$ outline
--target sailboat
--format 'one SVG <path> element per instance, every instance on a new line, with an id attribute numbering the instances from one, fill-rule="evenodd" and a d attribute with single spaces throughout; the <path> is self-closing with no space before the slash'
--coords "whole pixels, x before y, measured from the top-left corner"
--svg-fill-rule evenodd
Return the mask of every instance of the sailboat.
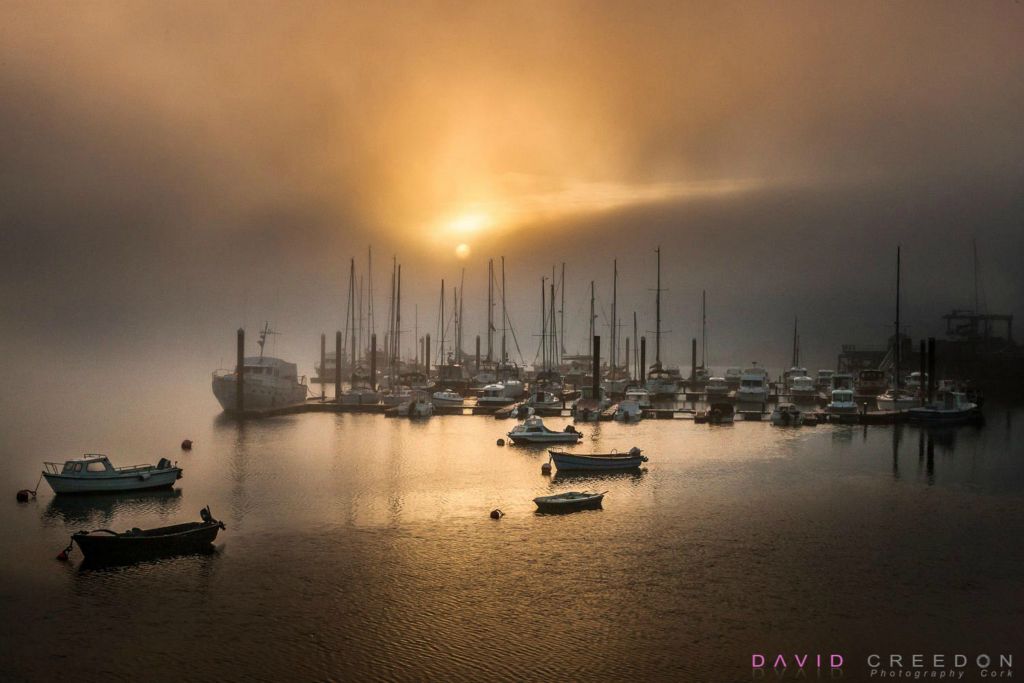
<path id="1" fill-rule="evenodd" d="M 613 294 L 611 311 L 610 332 L 609 367 L 602 382 L 602 386 L 606 395 L 615 397 L 624 395 L 626 389 L 630 381 L 629 373 L 626 368 L 619 367 L 618 362 L 619 353 L 618 344 L 618 337 L 617 284 L 617 259 L 613 263 Z"/>
<path id="2" fill-rule="evenodd" d="M 651 366 L 647 374 L 647 382 L 646 389 L 652 398 L 664 398 L 673 399 L 679 391 L 681 378 L 678 369 L 665 368 L 662 364 L 660 353 L 661 339 L 661 295 L 662 289 L 660 285 L 660 246 L 655 251 L 657 255 L 656 315 L 655 362 Z"/>

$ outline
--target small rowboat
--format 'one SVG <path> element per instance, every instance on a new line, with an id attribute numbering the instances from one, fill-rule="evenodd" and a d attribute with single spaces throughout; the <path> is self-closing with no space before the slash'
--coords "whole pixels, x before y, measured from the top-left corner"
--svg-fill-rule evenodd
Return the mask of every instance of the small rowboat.
<path id="1" fill-rule="evenodd" d="M 77 544 L 82 551 L 86 561 L 94 563 L 105 563 L 129 561 L 147 558 L 197 553 L 209 550 L 219 531 L 226 528 L 224 523 L 213 518 L 208 506 L 200 512 L 202 521 L 144 530 L 136 528 L 120 533 L 105 529 L 78 532 L 72 535 L 72 542 Z"/>
<path id="2" fill-rule="evenodd" d="M 649 460 L 639 448 L 633 447 L 628 453 L 580 454 L 549 450 L 550 458 L 558 470 L 567 471 L 616 471 L 636 469 Z"/>
<path id="3" fill-rule="evenodd" d="M 599 493 L 583 492 L 566 492 L 558 494 L 538 497 L 534 499 L 539 512 L 554 513 L 561 513 L 587 509 L 601 508 L 603 497 L 606 492 Z"/>

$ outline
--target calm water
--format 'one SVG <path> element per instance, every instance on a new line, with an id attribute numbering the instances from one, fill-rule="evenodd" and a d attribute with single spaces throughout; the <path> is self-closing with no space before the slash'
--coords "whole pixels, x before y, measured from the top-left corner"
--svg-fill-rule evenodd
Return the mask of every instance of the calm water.
<path id="1" fill-rule="evenodd" d="M 242 424 L 223 418 L 205 385 L 176 402 L 141 391 L 139 396 L 79 401 L 56 417 L 44 398 L 3 424 L 4 503 L 0 503 L 0 601 L 4 611 L 0 679 L 46 680 L 72 674 L 76 680 L 163 679 L 396 680 L 750 680 L 751 652 L 841 652 L 849 663 L 846 680 L 859 680 L 867 652 L 1013 652 L 1021 642 L 1024 511 L 1024 411 L 991 406 L 987 426 L 926 435 L 914 428 L 822 426 L 791 431 L 753 422 L 718 428 L 680 420 L 586 426 L 581 451 L 643 446 L 652 459 L 640 475 L 571 478 L 542 476 L 543 450 L 494 445 L 513 423 L 481 417 L 441 417 L 418 423 L 372 416 L 310 414 Z M 227 525 L 214 554 L 105 570 L 88 570 L 53 560 L 74 530 L 158 525 L 194 519 L 207 503 Z M 172 493 L 57 501 L 44 482 L 36 502 L 15 504 L 14 491 L 34 485 L 42 460 L 93 450 L 108 452 L 117 465 L 172 457 L 186 474 Z M 603 510 L 560 516 L 536 516 L 531 498 L 549 492 L 587 488 L 609 491 Z M 177 451 L 184 437 L 196 440 L 192 453 Z M 500 522 L 487 517 L 495 506 L 507 512 Z"/>

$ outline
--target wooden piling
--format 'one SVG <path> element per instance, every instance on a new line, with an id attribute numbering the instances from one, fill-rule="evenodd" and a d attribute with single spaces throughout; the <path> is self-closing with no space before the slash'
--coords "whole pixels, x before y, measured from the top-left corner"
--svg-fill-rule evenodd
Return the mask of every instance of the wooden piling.
<path id="1" fill-rule="evenodd" d="M 691 369 L 690 380 L 692 384 L 696 381 L 697 353 L 697 339 L 693 337 L 691 347 Z"/>
<path id="2" fill-rule="evenodd" d="M 597 401 L 600 396 L 600 382 L 601 378 L 600 367 L 600 335 L 594 335 L 593 339 L 592 370 L 593 377 L 592 380 L 592 398 Z"/>
<path id="3" fill-rule="evenodd" d="M 928 337 L 928 346 L 928 404 L 934 400 L 935 382 L 936 383 L 935 373 L 936 363 L 935 353 L 936 341 L 934 337 Z"/>
<path id="4" fill-rule="evenodd" d="M 335 379 L 335 400 L 340 402 L 341 398 L 341 365 L 342 361 L 341 344 L 341 331 L 336 331 L 336 345 Z"/>
<path id="5" fill-rule="evenodd" d="M 920 372 L 918 391 L 923 401 L 926 397 L 925 377 L 927 372 L 927 360 L 926 343 L 924 339 L 921 339 L 919 345 L 919 374 Z"/>
<path id="6" fill-rule="evenodd" d="M 326 377 L 324 377 L 326 358 L 326 335 L 322 331 L 320 339 L 320 362 L 318 374 L 318 378 L 320 382 L 321 390 L 321 400 L 325 399 L 325 391 Z"/>
<path id="7" fill-rule="evenodd" d="M 371 335 L 371 350 L 370 373 L 370 387 L 372 391 L 376 391 L 377 386 L 376 379 L 377 347 L 377 341 L 376 332 Z"/>
<path id="8" fill-rule="evenodd" d="M 642 382 L 646 377 L 646 337 L 642 336 L 640 339 L 640 359 L 639 378 Z"/>
<path id="9" fill-rule="evenodd" d="M 236 386 L 236 411 L 240 413 L 244 412 L 244 363 L 245 333 L 243 328 L 237 329 L 237 350 L 236 373 L 237 377 Z"/>
<path id="10" fill-rule="evenodd" d="M 475 372 L 479 373 L 480 368 L 481 354 L 481 340 L 480 335 L 476 335 L 475 344 Z"/>

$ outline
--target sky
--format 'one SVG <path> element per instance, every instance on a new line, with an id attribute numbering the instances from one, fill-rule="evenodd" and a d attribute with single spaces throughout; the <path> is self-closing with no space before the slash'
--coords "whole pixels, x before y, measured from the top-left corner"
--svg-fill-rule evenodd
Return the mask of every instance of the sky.
<path id="1" fill-rule="evenodd" d="M 368 246 L 374 247 L 374 304 L 383 334 L 392 257 L 402 264 L 405 339 L 435 329 L 441 278 L 449 288 L 465 274 L 465 347 L 485 328 L 487 259 L 506 257 L 508 307 L 527 363 L 536 357 L 541 277 L 566 263 L 566 348 L 585 350 L 590 281 L 596 282 L 599 327 L 609 328 L 613 260 L 618 259 L 618 311 L 630 334 L 635 311 L 641 334 L 654 332 L 655 247 L 661 246 L 665 361 L 689 365 L 689 339 L 698 336 L 701 292 L 707 290 L 710 365 L 788 365 L 794 317 L 799 320 L 804 365 L 832 368 L 841 343 L 883 344 L 894 322 L 896 247 L 903 247 L 903 325 L 913 337 L 942 333 L 940 314 L 973 305 L 975 243 L 982 304 L 988 311 L 1023 314 L 1024 196 L 1024 5 L 1016 2 L 661 3 L 569 2 L 8 2 L 0 4 L 0 344 L 7 371 L 29 382 L 39 368 L 115 362 L 181 367 L 203 379 L 232 357 L 237 326 L 254 332 L 265 319 L 278 331 L 273 350 L 311 373 L 321 334 L 342 326 L 350 257 L 366 283 Z"/>

